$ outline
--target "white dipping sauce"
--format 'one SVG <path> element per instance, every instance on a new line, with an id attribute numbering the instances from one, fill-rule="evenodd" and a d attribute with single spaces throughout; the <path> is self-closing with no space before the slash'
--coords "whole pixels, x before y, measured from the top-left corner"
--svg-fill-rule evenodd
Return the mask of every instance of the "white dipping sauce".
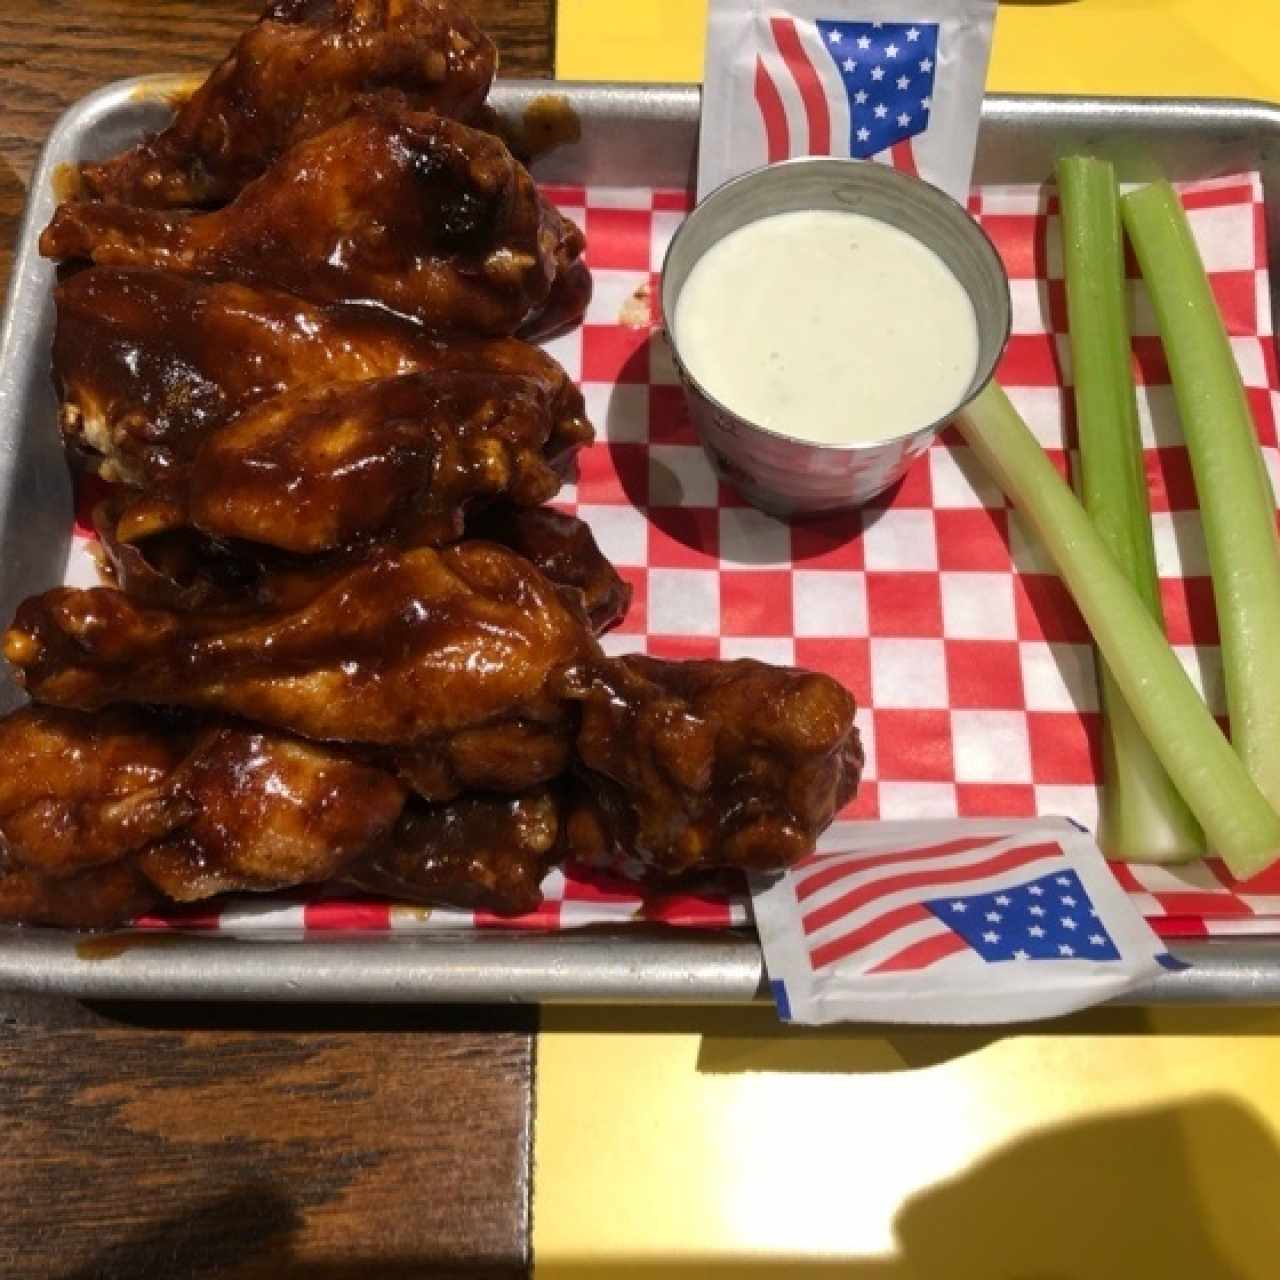
<path id="1" fill-rule="evenodd" d="M 746 420 L 793 437 L 826 444 L 880 440 L 922 428 L 943 417 L 961 402 L 976 370 L 979 346 L 975 309 L 959 280 L 932 249 L 888 223 L 852 212 L 812 210 L 776 214 L 741 227 L 714 245 L 695 263 L 675 303 L 674 330 L 682 360 L 704 390 Z"/>

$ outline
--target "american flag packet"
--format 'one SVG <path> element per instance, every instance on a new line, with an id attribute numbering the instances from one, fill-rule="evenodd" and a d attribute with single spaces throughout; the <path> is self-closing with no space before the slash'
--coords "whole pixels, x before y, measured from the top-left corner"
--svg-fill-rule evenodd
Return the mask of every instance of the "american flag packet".
<path id="1" fill-rule="evenodd" d="M 859 1021 L 937 1024 L 1009 1023 L 1061 1015 L 1116 997 L 1147 982 L 1165 968 L 1179 968 L 1115 879 L 1092 838 L 1067 820 L 973 820 L 867 822 L 843 825 L 839 851 L 817 852 L 777 878 L 758 877 L 752 887 L 753 908 L 774 1001 L 783 1020 L 808 1025 Z"/>
<path id="2" fill-rule="evenodd" d="M 758 0 L 711 0 L 702 104 L 698 180 L 699 199 L 736 175 L 796 156 L 831 155 L 889 164 L 935 184 L 963 204 L 968 194 L 997 0 L 788 0 L 784 7 Z"/>

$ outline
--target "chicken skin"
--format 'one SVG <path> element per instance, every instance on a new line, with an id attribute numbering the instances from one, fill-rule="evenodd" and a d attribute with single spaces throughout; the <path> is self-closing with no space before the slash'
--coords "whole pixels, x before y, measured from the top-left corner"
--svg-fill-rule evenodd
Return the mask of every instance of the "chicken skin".
<path id="1" fill-rule="evenodd" d="M 0 918 L 92 926 L 119 923 L 163 897 L 186 902 L 229 890 L 266 891 L 326 880 L 390 833 L 405 803 L 406 789 L 390 774 L 331 748 L 237 722 L 198 723 L 132 709 L 113 708 L 95 714 L 31 705 L 0 720 Z"/>
<path id="2" fill-rule="evenodd" d="M 0 842 L 0 922 L 54 926 L 77 929 L 107 929 L 129 921 L 155 906 L 160 896 L 155 888 L 138 870 L 132 857 L 90 869 L 62 879 L 47 878 L 12 860 Z"/>
<path id="3" fill-rule="evenodd" d="M 467 120 L 483 103 L 496 69 L 496 49 L 461 7 L 446 0 L 275 0 L 192 96 L 179 106 L 172 124 L 118 157 L 80 170 L 84 191 L 95 199 L 157 209 L 224 204 L 272 164 L 285 149 L 343 120 L 363 94 L 397 94 L 414 109 Z"/>
<path id="4" fill-rule="evenodd" d="M 582 707 L 582 720 L 576 743 L 576 776 L 586 795 L 569 816 L 567 831 L 569 851 L 590 862 L 620 847 L 661 874 L 673 876 L 723 867 L 769 869 L 787 866 L 813 851 L 816 838 L 855 793 L 863 762 L 851 695 L 827 676 L 748 660 L 669 662 L 638 656 L 597 662 Z"/>
<path id="5" fill-rule="evenodd" d="M 133 853 L 172 828 L 172 815 L 158 812 L 152 798 L 186 754 L 190 738 L 181 727 L 171 728 L 155 716 L 133 708 L 113 708 L 95 717 L 56 708 L 28 706 L 0 719 L 0 843 L 10 861 L 30 865 L 33 870 L 52 878 L 63 878 Z"/>
<path id="6" fill-rule="evenodd" d="M 0 920 L 88 927 L 113 927 L 162 902 L 194 903 L 225 892 L 263 892 L 326 881 L 403 901 L 512 914 L 533 910 L 541 900 L 540 883 L 558 849 L 560 804 L 558 792 L 546 786 L 515 795 L 468 794 L 446 804 L 405 803 L 405 789 L 392 775 L 336 749 L 235 721 L 206 721 L 117 708 L 91 713 L 28 705 L 0 722 Z"/>
<path id="7" fill-rule="evenodd" d="M 401 901 L 483 910 L 509 916 L 534 910 L 542 900 L 540 885 L 558 850 L 560 802 L 554 789 L 543 787 L 514 795 L 471 794 L 442 805 L 427 806 L 411 799 L 387 841 L 344 871 L 340 884 Z"/>
<path id="8" fill-rule="evenodd" d="M 245 607 L 295 608 L 325 588 L 336 570 L 379 553 L 378 546 L 347 548 L 328 556 L 302 557 L 274 552 L 263 546 L 215 541 L 187 527 L 123 542 L 118 538 L 122 500 L 117 495 L 98 504 L 94 520 L 105 554 L 109 579 L 136 602 L 185 612 Z M 589 527 L 578 518 L 543 507 L 520 509 L 497 507 L 482 511 L 467 520 L 466 537 L 499 543 L 524 557 L 555 585 L 578 600 L 597 636 L 617 624 L 625 614 L 633 592 L 600 550 Z"/>
<path id="9" fill-rule="evenodd" d="M 444 800 L 468 788 L 516 791 L 559 776 L 566 766 L 573 708 L 566 698 L 597 651 L 584 617 L 530 562 L 495 544 L 471 541 L 440 551 L 421 548 L 335 572 L 327 584 L 299 608 L 188 614 L 139 606 L 116 588 L 57 589 L 24 601 L 4 639 L 5 654 L 34 699 L 84 710 L 125 702 L 187 707 L 239 716 L 312 739 L 371 745 L 385 750 L 421 795 Z"/>
<path id="10" fill-rule="evenodd" d="M 257 405 L 204 438 L 184 476 L 124 505 L 115 535 L 125 542 L 188 525 L 213 538 L 242 540 L 304 555 L 329 552 L 382 538 L 407 546 L 441 545 L 460 540 L 469 505 L 498 500 L 529 508 L 553 498 L 563 481 L 544 455 L 554 427 L 535 385 L 517 377 L 467 373 L 421 373 L 355 383 L 296 388 Z"/>
<path id="11" fill-rule="evenodd" d="M 546 452 L 551 463 L 562 467 L 575 450 L 593 438 L 580 393 L 554 359 L 532 345 L 510 338 L 442 343 L 412 323 L 381 310 L 354 306 L 319 306 L 274 290 L 205 281 L 144 269 L 90 268 L 72 276 L 57 287 L 53 369 L 62 402 L 60 420 L 65 442 L 77 458 L 107 479 L 150 488 L 188 467 L 204 436 L 260 402 L 292 388 L 382 379 L 415 372 L 467 372 L 519 376 L 534 385 L 553 424 Z"/>
<path id="12" fill-rule="evenodd" d="M 183 817 L 171 832 L 139 853 L 137 867 L 167 898 L 190 902 L 228 891 L 269 891 L 328 880 L 391 830 L 406 801 L 406 788 L 391 774 L 330 747 L 233 721 L 204 728 L 165 788 L 164 803 Z"/>
<path id="13" fill-rule="evenodd" d="M 551 581 L 579 594 L 595 635 L 601 635 L 622 620 L 630 604 L 633 590 L 602 553 L 589 526 L 576 517 L 543 507 L 520 509 L 504 506 L 480 511 L 467 525 L 467 536 L 499 542 L 528 559 Z"/>
<path id="14" fill-rule="evenodd" d="M 167 212 L 80 201 L 62 204 L 40 239 L 41 253 L 55 259 L 88 259 L 99 264 L 153 268 L 190 276 L 277 288 L 317 303 L 373 303 L 413 319 L 441 335 L 501 336 L 513 334 L 545 305 L 558 271 L 568 271 L 583 249 L 582 235 L 540 196 L 529 175 L 498 138 L 435 115 L 375 104 L 289 149 L 224 208 L 208 213 Z"/>

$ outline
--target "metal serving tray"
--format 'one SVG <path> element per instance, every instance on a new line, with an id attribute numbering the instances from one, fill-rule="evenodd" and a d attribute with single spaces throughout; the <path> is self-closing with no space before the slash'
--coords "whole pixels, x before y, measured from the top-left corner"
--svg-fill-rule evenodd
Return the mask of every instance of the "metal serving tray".
<path id="1" fill-rule="evenodd" d="M 676 929 L 629 927 L 548 934 L 471 933 L 275 941 L 176 935 L 123 935 L 91 940 L 52 930 L 0 929 L 0 988 L 52 991 L 91 998 L 400 1002 L 554 1002 L 743 1003 L 765 998 L 759 945 L 748 931 L 702 934 Z M 55 175 L 61 165 L 109 156 L 167 119 L 166 98 L 190 83 L 187 77 L 165 76 L 119 82 L 91 94 L 69 110 L 55 126 L 34 173 L 0 337 L 0 615 L 6 620 L 22 597 L 60 581 L 68 551 L 72 496 L 54 422 L 55 404 L 47 373 L 53 314 L 50 293 L 54 269 L 36 254 L 37 236 L 53 212 Z M 1252 102 L 992 96 L 985 101 L 975 177 L 980 184 L 1046 181 L 1059 151 L 1083 145 L 1109 153 L 1127 180 L 1157 175 L 1190 180 L 1256 167 L 1264 176 L 1271 260 L 1280 263 L 1280 108 Z M 692 181 L 699 109 L 698 90 L 684 87 L 507 81 L 494 90 L 497 108 L 515 116 L 540 94 L 563 94 L 581 123 L 581 140 L 546 157 L 535 170 L 547 182 L 679 186 Z M 1192 968 L 1162 977 L 1127 1003 L 1280 1004 L 1280 946 L 1275 943 L 1202 942 L 1177 946 Z M 0 710 L 13 706 L 20 696 L 11 682 L 0 685 Z"/>

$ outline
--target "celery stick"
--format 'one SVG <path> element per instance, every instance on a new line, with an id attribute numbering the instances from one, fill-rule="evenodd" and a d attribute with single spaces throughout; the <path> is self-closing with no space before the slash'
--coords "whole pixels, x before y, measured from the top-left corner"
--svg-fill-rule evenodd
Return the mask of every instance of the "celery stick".
<path id="1" fill-rule="evenodd" d="M 1158 625 L 1164 630 L 1131 364 L 1118 188 L 1110 163 L 1080 155 L 1061 160 L 1057 167 L 1079 448 L 1081 499 L 1101 538 Z M 1179 862 L 1204 854 L 1204 836 L 1138 726 L 1105 663 L 1099 663 L 1099 674 L 1104 716 L 1104 783 L 1099 843 L 1108 856 L 1150 862 Z"/>
<path id="2" fill-rule="evenodd" d="M 1193 686 L 1144 602 L 1117 565 L 1081 504 L 1063 481 L 1001 388 L 993 382 L 958 416 L 957 424 L 970 446 L 1038 534 L 1080 610 L 1119 689 L 1171 779 L 1203 827 L 1211 844 L 1238 877 L 1252 875 L 1280 856 L 1280 818 L 1257 789 Z"/>
<path id="3" fill-rule="evenodd" d="M 1280 807 L 1280 551 L 1276 536 L 1276 511 L 1244 390 L 1225 329 L 1181 204 L 1168 182 L 1159 182 L 1122 198 L 1122 213 L 1150 292 L 1168 359 L 1200 504 L 1221 635 L 1225 684 L 1232 740 L 1251 776 L 1273 807 Z"/>

